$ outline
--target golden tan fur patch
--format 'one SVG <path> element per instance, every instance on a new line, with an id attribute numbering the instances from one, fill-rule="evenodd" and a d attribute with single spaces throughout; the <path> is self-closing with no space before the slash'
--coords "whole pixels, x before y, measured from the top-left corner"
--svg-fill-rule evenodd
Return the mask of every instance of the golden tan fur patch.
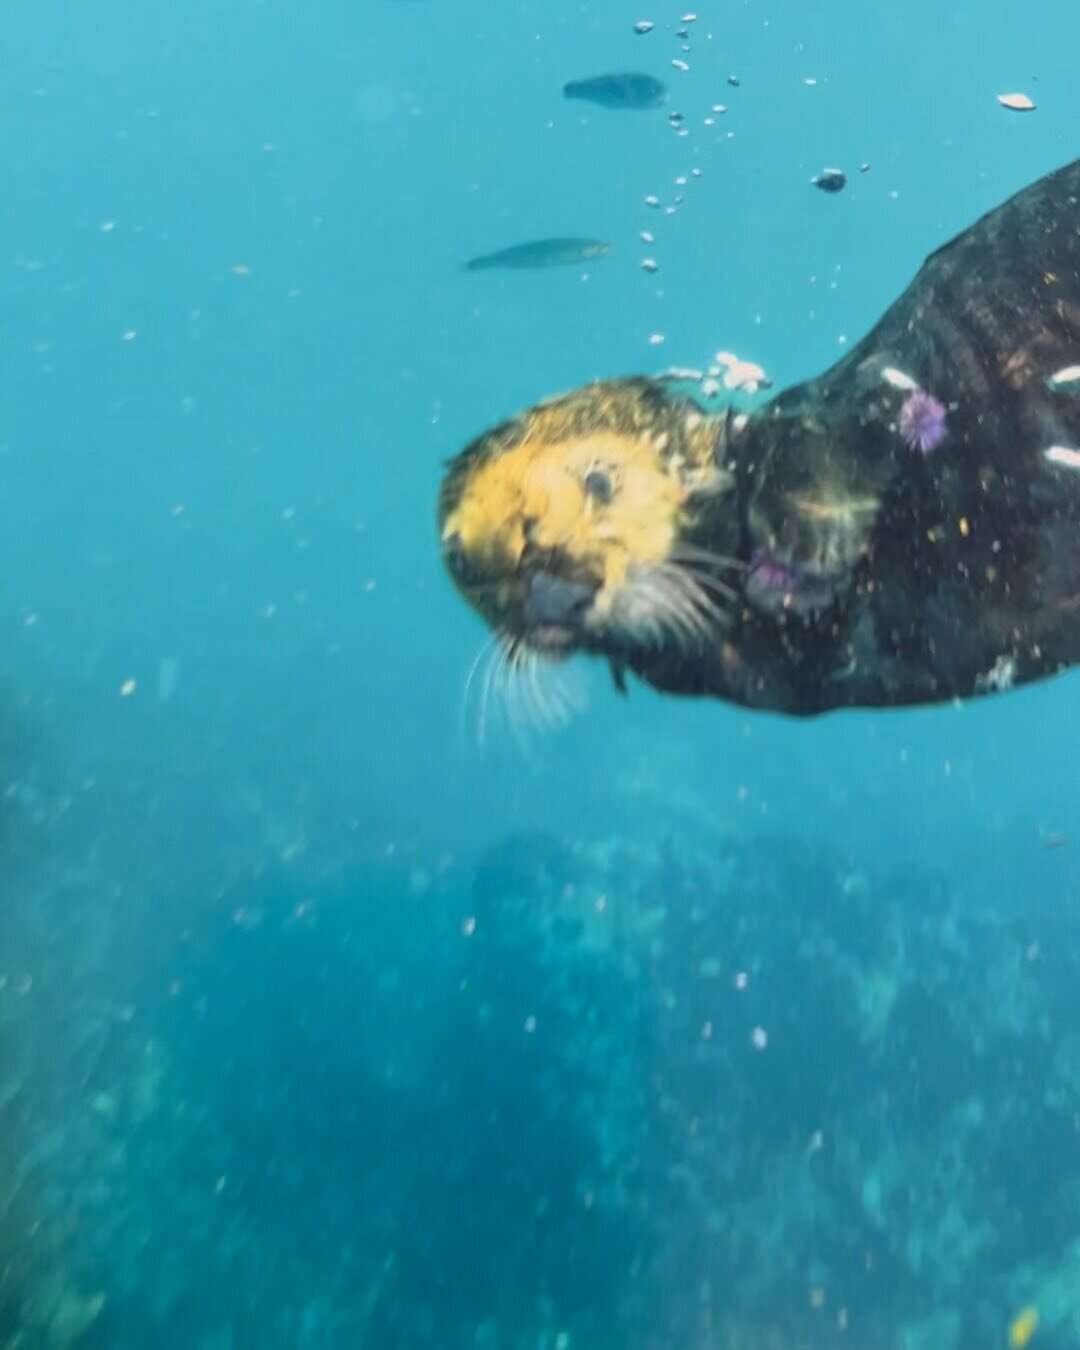
<path id="1" fill-rule="evenodd" d="M 539 405 L 473 443 L 451 467 L 441 511 L 442 540 L 454 537 L 474 568 L 493 579 L 516 570 L 527 548 L 556 551 L 601 584 L 597 607 L 604 610 L 632 564 L 664 562 L 678 536 L 688 501 L 693 494 L 721 487 L 727 476 L 714 462 L 717 427 L 687 400 L 661 392 L 650 382 L 629 380 L 594 384 Z M 588 474 L 601 469 L 613 485 L 609 501 L 599 500 L 585 489 Z"/>

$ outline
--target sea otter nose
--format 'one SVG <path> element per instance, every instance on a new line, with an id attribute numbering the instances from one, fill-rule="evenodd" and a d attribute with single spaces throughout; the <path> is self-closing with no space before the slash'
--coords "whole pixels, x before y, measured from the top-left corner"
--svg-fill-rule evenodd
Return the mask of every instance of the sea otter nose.
<path id="1" fill-rule="evenodd" d="M 591 601 L 595 593 L 595 588 L 587 584 L 561 578 L 546 572 L 536 572 L 530 579 L 525 600 L 525 620 L 531 626 L 571 626 L 578 620 Z"/>

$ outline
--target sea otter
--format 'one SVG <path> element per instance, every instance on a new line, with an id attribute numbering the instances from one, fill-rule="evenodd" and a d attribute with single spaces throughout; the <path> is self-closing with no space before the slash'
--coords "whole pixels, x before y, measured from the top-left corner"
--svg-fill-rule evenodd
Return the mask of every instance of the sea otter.
<path id="1" fill-rule="evenodd" d="M 840 707 L 902 706 L 965 698 L 1038 680 L 1080 662 L 1080 159 L 1026 188 L 931 255 L 906 290 L 861 342 L 822 375 L 781 392 L 757 412 L 711 414 L 675 386 L 646 376 L 598 382 L 539 404 L 472 441 L 448 466 L 437 507 L 442 556 L 456 587 L 488 623 L 509 660 L 561 659 L 577 651 L 606 658 L 621 689 L 628 671 L 660 691 L 717 698 L 786 714 L 809 715 Z"/>

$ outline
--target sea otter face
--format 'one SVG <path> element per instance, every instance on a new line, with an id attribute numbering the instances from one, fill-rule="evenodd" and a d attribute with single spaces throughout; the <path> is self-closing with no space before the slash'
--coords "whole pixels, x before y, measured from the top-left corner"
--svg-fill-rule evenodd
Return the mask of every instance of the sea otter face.
<path id="1" fill-rule="evenodd" d="M 712 643 L 724 626 L 738 530 L 731 473 L 717 460 L 722 423 L 706 417 L 694 403 L 647 379 L 596 383 L 539 405 L 475 441 L 451 463 L 440 497 L 439 524 L 443 558 L 453 581 L 510 652 L 558 657 L 579 649 L 618 659 L 643 650 Z"/>

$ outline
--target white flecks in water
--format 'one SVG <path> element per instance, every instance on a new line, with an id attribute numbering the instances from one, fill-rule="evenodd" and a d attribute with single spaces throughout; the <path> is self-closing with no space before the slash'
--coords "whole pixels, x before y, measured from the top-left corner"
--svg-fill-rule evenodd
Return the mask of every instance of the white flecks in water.
<path id="1" fill-rule="evenodd" d="M 1044 450 L 1044 458 L 1050 463 L 1073 470 L 1080 470 L 1080 450 L 1058 445 L 1054 445 Z"/>
<path id="2" fill-rule="evenodd" d="M 135 679 L 129 677 L 120 686 L 120 693 L 121 697 L 129 697 L 136 691 L 137 685 Z"/>
<path id="3" fill-rule="evenodd" d="M 654 22 L 650 20 L 639 20 L 634 25 L 634 32 L 640 35 L 646 34 L 652 31 L 655 26 Z"/>
<path id="4" fill-rule="evenodd" d="M 648 257 L 642 260 L 641 265 L 642 269 L 650 273 L 654 273 L 658 271 L 659 265 L 655 258 Z"/>
<path id="5" fill-rule="evenodd" d="M 751 1034 L 751 1041 L 754 1048 L 760 1051 L 766 1049 L 768 1042 L 768 1034 L 764 1028 L 759 1026 L 754 1028 Z"/>
<path id="6" fill-rule="evenodd" d="M 639 236 L 642 242 L 649 244 L 655 243 L 655 235 L 650 231 L 646 230 L 642 230 Z"/>
<path id="7" fill-rule="evenodd" d="M 689 71 L 690 67 L 688 63 L 680 58 L 672 58 L 671 63 L 674 68 L 683 72 Z"/>
<path id="8" fill-rule="evenodd" d="M 661 345 L 665 340 L 665 334 L 658 332 L 654 332 L 649 335 L 648 341 L 650 345 Z"/>
<path id="9" fill-rule="evenodd" d="M 1047 379 L 1047 385 L 1052 390 L 1068 390 L 1080 387 L 1080 365 L 1074 364 L 1057 371 Z"/>
<path id="10" fill-rule="evenodd" d="M 997 101 L 1005 108 L 1015 111 L 1028 111 L 1035 110 L 1036 105 L 1028 96 L 1022 93 L 1014 92 L 997 95 Z"/>
<path id="11" fill-rule="evenodd" d="M 644 198 L 644 204 L 652 208 L 660 207 L 660 198 L 654 194 L 650 194 Z"/>
<path id="12" fill-rule="evenodd" d="M 755 393 L 760 388 L 768 388 L 772 382 L 758 363 L 742 360 L 733 353 L 724 351 L 716 353 L 715 359 L 718 366 L 724 370 L 723 377 L 724 387 L 729 390 L 739 390 L 749 393 Z"/>

